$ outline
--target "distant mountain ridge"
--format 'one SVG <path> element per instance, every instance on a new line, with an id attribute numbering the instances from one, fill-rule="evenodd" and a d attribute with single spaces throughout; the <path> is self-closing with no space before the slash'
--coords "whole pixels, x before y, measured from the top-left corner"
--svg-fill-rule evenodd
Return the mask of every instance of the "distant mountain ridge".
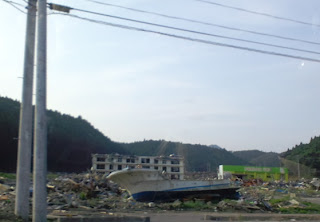
<path id="1" fill-rule="evenodd" d="M 271 152 L 265 152 L 257 150 L 253 150 L 229 152 L 217 145 L 206 146 L 198 144 L 186 144 L 161 140 L 147 140 L 139 142 L 129 143 L 118 143 L 112 141 L 80 116 L 76 117 L 49 110 L 47 111 L 48 127 L 48 170 L 60 172 L 82 172 L 91 168 L 91 153 L 115 153 L 133 155 L 166 155 L 175 154 L 184 156 L 187 171 L 215 171 L 220 164 L 234 165 L 273 166 L 280 166 L 279 154 Z M 14 172 L 16 167 L 18 135 L 19 121 L 20 103 L 9 98 L 0 96 L 0 171 L 10 172 Z M 320 138 L 316 137 L 311 139 L 309 144 L 301 144 L 288 151 L 281 154 L 281 156 L 295 161 L 299 158 L 300 162 L 308 166 L 318 169 L 320 168 Z"/>
<path id="2" fill-rule="evenodd" d="M 163 140 L 157 141 L 150 140 L 126 144 L 127 143 L 117 143 L 112 141 L 80 116 L 78 118 L 51 110 L 47 111 L 48 127 L 48 171 L 75 172 L 81 172 L 91 168 L 91 153 L 113 153 L 137 155 L 169 155 L 173 153 L 184 156 L 187 170 L 190 171 L 215 171 L 219 164 L 249 164 L 245 161 L 235 156 L 230 152 L 217 146 L 211 147 L 201 145 L 197 145 L 169 142 Z M 0 171 L 15 171 L 17 154 L 17 141 L 12 138 L 18 138 L 20 103 L 11 99 L 0 97 Z"/>
<path id="3" fill-rule="evenodd" d="M 258 166 L 278 167 L 282 166 L 281 165 L 281 163 L 279 157 L 280 154 L 273 152 L 265 152 L 257 150 L 246 150 L 244 151 L 236 151 L 232 152 L 235 156 L 246 161 L 251 165 Z"/>
<path id="4" fill-rule="evenodd" d="M 214 144 L 215 145 L 209 145 L 209 147 L 219 149 L 225 149 L 219 146 Z"/>
<path id="5" fill-rule="evenodd" d="M 185 157 L 186 169 L 188 171 L 216 171 L 217 167 L 221 164 L 234 165 L 250 165 L 250 163 L 235 156 L 232 153 L 220 148 L 213 149 L 212 147 L 201 145 L 186 144 L 175 142 L 170 142 L 163 140 L 153 141 L 155 140 L 147 140 L 149 141 L 136 142 L 132 143 L 122 144 L 128 151 L 137 155 L 146 155 L 150 156 L 161 155 L 165 155 L 176 154 Z"/>

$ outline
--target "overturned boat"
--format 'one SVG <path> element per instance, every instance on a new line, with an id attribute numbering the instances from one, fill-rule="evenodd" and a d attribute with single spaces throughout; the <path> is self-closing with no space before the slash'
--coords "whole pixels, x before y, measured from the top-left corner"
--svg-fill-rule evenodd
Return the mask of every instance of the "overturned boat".
<path id="1" fill-rule="evenodd" d="M 156 170 L 135 168 L 131 169 L 127 168 L 122 170 L 113 172 L 106 177 L 127 190 L 129 193 L 135 200 L 144 202 L 147 201 L 161 202 L 166 201 L 173 201 L 178 199 L 193 198 L 220 199 L 227 198 L 232 199 L 237 198 L 239 186 L 232 183 L 229 179 L 209 180 L 190 180 L 170 179 L 166 174 Z"/>

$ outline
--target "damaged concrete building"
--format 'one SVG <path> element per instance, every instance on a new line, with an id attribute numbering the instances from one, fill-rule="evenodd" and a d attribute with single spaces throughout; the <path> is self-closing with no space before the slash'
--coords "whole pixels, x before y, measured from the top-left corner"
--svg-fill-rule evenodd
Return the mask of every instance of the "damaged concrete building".
<path id="1" fill-rule="evenodd" d="M 184 179 L 185 166 L 184 165 L 184 159 L 181 157 L 176 155 L 164 156 L 134 156 L 130 155 L 110 154 L 92 154 L 92 171 L 100 173 L 105 173 L 107 174 L 117 170 L 121 170 L 125 168 L 142 168 L 158 170 L 162 172 L 166 172 L 167 175 L 172 179 Z"/>

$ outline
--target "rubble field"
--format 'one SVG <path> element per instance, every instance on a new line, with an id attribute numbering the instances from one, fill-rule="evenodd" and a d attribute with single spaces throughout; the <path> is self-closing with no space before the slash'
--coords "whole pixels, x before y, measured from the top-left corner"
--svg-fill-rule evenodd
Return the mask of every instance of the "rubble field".
<path id="1" fill-rule="evenodd" d="M 239 190 L 239 199 L 235 200 L 223 199 L 187 199 L 177 200 L 170 203 L 138 202 L 132 199 L 126 191 L 110 181 L 103 175 L 88 173 L 82 174 L 48 174 L 47 192 L 48 214 L 50 216 L 68 215 L 72 216 L 83 215 L 111 215 L 119 213 L 142 213 L 149 212 L 153 213 L 172 212 L 189 212 L 193 211 L 202 212 L 250 213 L 305 214 L 320 214 L 320 191 L 310 181 L 302 179 L 298 181 L 293 181 L 288 183 L 280 182 L 276 182 L 248 181 L 244 182 Z M 15 179 L 14 175 L 6 174 L 0 174 L 0 221 L 22 221 L 14 215 L 15 189 Z M 32 206 L 32 188 L 30 188 L 30 210 Z"/>

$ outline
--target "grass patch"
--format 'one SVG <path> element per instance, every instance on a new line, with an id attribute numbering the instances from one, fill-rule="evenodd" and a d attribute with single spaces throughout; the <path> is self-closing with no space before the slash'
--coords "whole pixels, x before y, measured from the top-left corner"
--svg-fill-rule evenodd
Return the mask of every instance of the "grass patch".
<path id="1" fill-rule="evenodd" d="M 55 173 L 47 173 L 47 178 L 53 180 L 51 179 L 55 179 L 59 177 L 59 175 Z"/>
<path id="2" fill-rule="evenodd" d="M 286 202 L 290 200 L 290 196 L 288 195 L 287 195 L 283 197 L 278 199 L 272 199 L 268 202 L 272 205 L 276 205 L 281 203 Z"/>
<path id="3" fill-rule="evenodd" d="M 304 206 L 297 206 L 293 207 L 279 208 L 279 212 L 283 213 L 292 214 L 319 214 L 320 212 L 320 205 L 315 204 L 311 203 L 303 203 Z"/>
<path id="4" fill-rule="evenodd" d="M 16 179 L 16 175 L 13 173 L 6 173 L 0 172 L 0 177 L 6 178 L 9 179 Z"/>
<path id="5" fill-rule="evenodd" d="M 208 209 L 209 207 L 204 201 L 196 200 L 194 201 L 188 201 L 184 202 L 181 204 L 181 208 L 194 209 L 199 210 L 204 209 Z"/>
<path id="6" fill-rule="evenodd" d="M 304 193 L 311 196 L 318 194 L 318 193 L 315 189 L 309 188 L 311 189 L 305 189 Z"/>
<path id="7" fill-rule="evenodd" d="M 87 196 L 85 192 L 81 192 L 79 195 L 79 199 L 84 200 L 88 199 L 87 198 Z"/>
<path id="8" fill-rule="evenodd" d="M 280 213 L 291 214 L 320 214 L 320 205 L 308 202 L 302 201 L 304 202 L 300 202 L 300 204 L 296 206 L 287 206 L 279 207 L 278 210 Z M 279 203 L 281 204 L 280 201 Z M 284 203 L 286 202 L 281 202 Z"/>

